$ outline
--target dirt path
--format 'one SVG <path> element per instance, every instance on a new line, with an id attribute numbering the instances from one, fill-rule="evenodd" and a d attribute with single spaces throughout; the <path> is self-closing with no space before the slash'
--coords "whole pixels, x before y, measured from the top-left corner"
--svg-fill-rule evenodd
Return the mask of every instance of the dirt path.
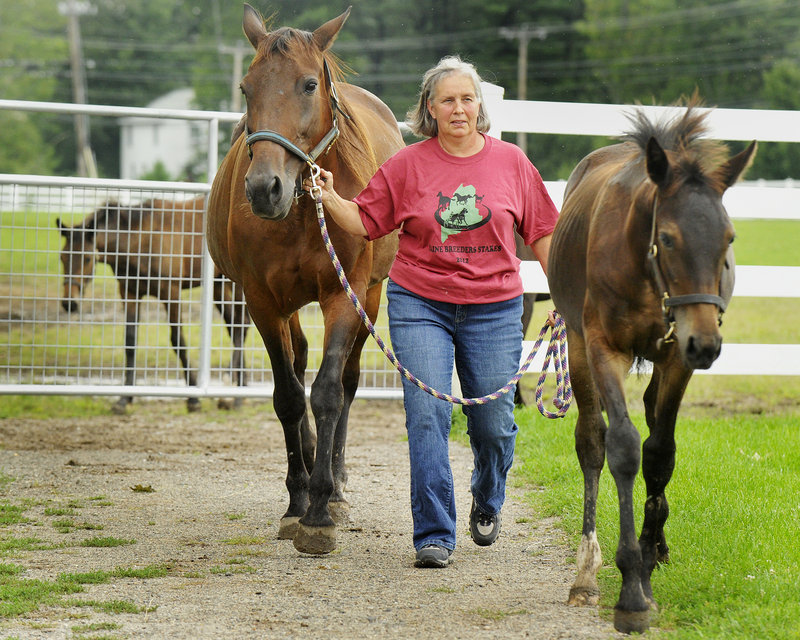
<path id="1" fill-rule="evenodd" d="M 218 412 L 205 400 L 206 413 L 186 415 L 182 402 L 136 402 L 131 416 L 60 420 L 0 420 L 0 472 L 15 479 L 3 486 L 2 502 L 32 504 L 24 514 L 31 522 L 0 528 L 0 535 L 30 536 L 64 546 L 55 550 L 29 551 L 1 560 L 26 567 L 25 577 L 52 580 L 60 574 L 164 564 L 170 566 L 168 577 L 148 579 L 116 578 L 105 584 L 87 586 L 81 600 L 127 600 L 147 611 L 133 614 L 105 614 L 89 608 L 46 608 L 29 617 L 0 620 L 0 638 L 73 638 L 72 626 L 111 621 L 120 626 L 109 637 L 190 639 L 247 638 L 607 638 L 619 636 L 595 608 L 577 609 L 564 604 L 574 572 L 564 540 L 551 523 L 539 521 L 523 507 L 512 489 L 504 512 L 502 537 L 490 548 L 479 548 L 470 541 L 468 531 L 470 453 L 458 444 L 451 450 L 461 524 L 454 565 L 444 570 L 413 569 L 407 454 L 400 402 L 358 401 L 352 413 L 348 455 L 351 524 L 339 530 L 339 549 L 326 557 L 301 556 L 288 541 L 276 540 L 277 522 L 286 507 L 285 456 L 280 428 L 268 405 L 250 406 L 240 414 Z M 71 508 L 75 524 L 103 525 L 102 531 L 73 528 L 62 534 L 54 526 L 59 508 Z M 100 549 L 77 546 L 81 540 L 99 535 L 134 540 L 134 544 Z"/>

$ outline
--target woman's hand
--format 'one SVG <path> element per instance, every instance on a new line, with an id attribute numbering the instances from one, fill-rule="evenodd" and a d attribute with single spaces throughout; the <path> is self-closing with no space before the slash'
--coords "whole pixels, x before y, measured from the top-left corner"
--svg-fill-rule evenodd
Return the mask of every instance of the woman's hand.
<path id="1" fill-rule="evenodd" d="M 334 189 L 333 173 L 319 167 L 319 174 L 313 184 L 311 176 L 303 180 L 303 189 L 316 199 L 317 194 L 326 210 L 340 227 L 351 234 L 362 237 L 366 236 L 367 232 L 361 219 L 358 207 L 352 200 L 343 199 Z"/>
<path id="2" fill-rule="evenodd" d="M 313 187 L 319 188 L 319 194 L 323 204 L 326 204 L 329 200 L 337 195 L 333 187 L 334 182 L 332 173 L 320 167 L 319 174 L 316 179 L 315 183 L 312 184 L 312 178 L 308 177 L 303 182 L 303 189 L 313 196 L 316 194 L 311 192 Z"/>

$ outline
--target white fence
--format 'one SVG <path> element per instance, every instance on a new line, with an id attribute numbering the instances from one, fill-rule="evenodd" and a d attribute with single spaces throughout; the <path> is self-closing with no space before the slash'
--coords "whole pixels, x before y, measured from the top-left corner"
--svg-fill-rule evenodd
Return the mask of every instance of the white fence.
<path id="1" fill-rule="evenodd" d="M 634 106 L 503 100 L 503 88 L 484 84 L 484 96 L 495 127 L 490 133 L 497 135 L 503 131 L 577 135 L 618 136 L 631 128 L 627 115 L 634 110 Z M 737 109 L 710 109 L 707 119 L 710 137 L 731 141 L 800 142 L 800 111 L 749 110 Z M 720 357 L 709 370 L 697 370 L 697 374 L 736 375 L 800 375 L 800 344 L 732 344 L 726 342 Z M 769 219 L 800 220 L 800 189 L 743 183 L 728 190 L 722 200 L 732 219 Z M 781 298 L 800 298 L 800 266 L 766 266 L 737 264 L 734 297 Z M 547 291 L 547 281 L 537 262 L 523 265 L 523 277 L 527 291 Z M 636 107 L 645 110 L 652 119 L 659 119 L 679 112 L 673 107 Z M 564 182 L 547 182 L 548 190 L 560 210 L 563 198 Z M 541 355 L 534 363 L 533 370 L 541 366 Z M 533 344 L 527 341 L 524 358 Z M 764 307 L 764 317 L 769 318 L 769 307 Z"/>
<path id="2" fill-rule="evenodd" d="M 164 312 L 156 301 L 147 302 L 139 317 L 139 341 L 143 355 L 137 359 L 137 387 L 122 386 L 125 367 L 121 307 L 116 281 L 108 270 L 99 270 L 76 315 L 61 309 L 62 275 L 58 257 L 62 242 L 54 223 L 57 216 L 74 225 L 109 199 L 124 205 L 155 197 L 179 201 L 208 193 L 209 184 L 171 183 L 0 175 L 0 393 L 184 396 L 209 397 L 228 395 L 270 396 L 272 391 L 271 375 L 263 346 L 254 328 L 250 330 L 245 355 L 251 385 L 243 389 L 230 388 L 229 343 L 212 298 L 212 267 L 206 251 L 202 275 L 203 287 L 185 292 L 182 298 L 191 362 L 200 368 L 196 385 L 188 385 L 169 342 Z M 616 136 L 628 128 L 630 106 L 505 101 L 500 88 L 488 84 L 483 88 L 494 126 L 493 136 L 503 131 Z M 236 122 L 241 114 L 229 113 L 65 105 L 0 100 L 0 109 L 115 117 L 134 116 L 200 120 L 208 123 L 208 175 L 216 171 L 220 122 Z M 800 142 L 800 112 L 718 110 L 709 115 L 713 135 L 725 139 Z M 726 343 L 721 357 L 708 373 L 800 375 L 800 344 L 742 345 Z M 733 218 L 765 218 L 800 219 L 800 189 L 747 184 L 734 186 L 725 196 L 725 204 Z M 737 265 L 735 296 L 774 298 L 800 296 L 800 266 Z M 360 397 L 399 397 L 401 385 L 397 374 L 370 338 L 363 355 Z M 321 355 L 321 320 L 315 304 L 304 310 L 304 325 L 309 333 L 311 350 L 307 383 L 314 377 Z M 537 263 L 524 263 L 523 277 L 527 291 L 546 292 L 548 284 Z M 547 182 L 551 194 L 560 207 L 564 182 Z M 383 309 L 377 327 L 384 336 L 388 333 Z"/>

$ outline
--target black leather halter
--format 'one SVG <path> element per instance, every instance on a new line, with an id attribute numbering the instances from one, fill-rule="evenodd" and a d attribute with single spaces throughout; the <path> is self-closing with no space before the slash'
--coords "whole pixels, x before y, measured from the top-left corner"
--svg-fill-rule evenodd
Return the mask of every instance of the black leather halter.
<path id="1" fill-rule="evenodd" d="M 317 159 L 332 147 L 339 135 L 337 113 L 342 113 L 339 108 L 339 101 L 335 86 L 333 82 L 327 61 L 323 60 L 323 65 L 326 84 L 329 91 L 332 120 L 332 127 L 328 132 L 311 151 L 305 152 L 281 134 L 271 130 L 260 130 L 251 132 L 247 123 L 245 124 L 246 142 L 249 156 L 252 160 L 252 145 L 256 142 L 264 140 L 273 142 L 282 146 L 310 165 L 314 165 Z"/>
<path id="2" fill-rule="evenodd" d="M 699 293 L 687 294 L 679 296 L 670 296 L 658 260 L 658 248 L 656 242 L 656 224 L 658 201 L 658 193 L 654 198 L 651 225 L 650 244 L 648 254 L 648 264 L 650 265 L 661 302 L 662 313 L 667 331 L 664 337 L 659 340 L 659 345 L 674 342 L 675 321 L 673 307 L 696 304 L 715 304 L 719 311 L 719 324 L 722 324 L 722 315 L 725 311 L 727 305 L 724 299 L 718 295 Z"/>

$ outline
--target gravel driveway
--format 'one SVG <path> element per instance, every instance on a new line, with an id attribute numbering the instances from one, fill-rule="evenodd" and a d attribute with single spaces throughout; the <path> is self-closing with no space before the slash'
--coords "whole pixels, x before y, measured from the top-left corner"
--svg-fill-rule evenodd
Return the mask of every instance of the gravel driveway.
<path id="1" fill-rule="evenodd" d="M 25 578 L 53 580 L 60 574 L 166 564 L 168 576 L 148 579 L 115 578 L 104 584 L 88 585 L 77 599 L 130 601 L 140 608 L 140 613 L 107 614 L 91 608 L 47 607 L 30 616 L 0 620 L 2 638 L 86 638 L 73 627 L 111 621 L 117 627 L 97 637 L 193 639 L 246 638 L 459 638 L 620 638 L 596 608 L 576 608 L 565 605 L 574 568 L 564 537 L 551 522 L 540 520 L 523 505 L 512 487 L 503 515 L 503 530 L 497 543 L 485 549 L 472 544 L 468 532 L 470 454 L 466 446 L 453 445 L 451 455 L 456 481 L 460 530 L 454 565 L 442 570 L 415 570 L 408 499 L 408 464 L 401 402 L 358 400 L 351 414 L 348 457 L 351 522 L 339 530 L 338 549 L 328 556 L 304 557 L 287 541 L 276 540 L 277 524 L 286 507 L 285 454 L 281 429 L 269 404 L 249 402 L 240 414 L 219 411 L 206 399 L 203 413 L 187 415 L 182 401 L 135 401 L 130 415 L 69 419 L 8 419 L 0 421 L 0 473 L 15 479 L 3 485 L 2 502 L 30 505 L 24 514 L 30 522 L 0 528 L 0 536 L 31 536 L 60 546 L 55 549 L 23 552 L 0 560 L 25 567 Z M 72 509 L 74 523 L 102 527 L 102 531 L 73 528 L 64 534 L 55 527 L 60 506 Z M 98 535 L 136 541 L 121 547 L 81 548 L 80 540 Z"/>

